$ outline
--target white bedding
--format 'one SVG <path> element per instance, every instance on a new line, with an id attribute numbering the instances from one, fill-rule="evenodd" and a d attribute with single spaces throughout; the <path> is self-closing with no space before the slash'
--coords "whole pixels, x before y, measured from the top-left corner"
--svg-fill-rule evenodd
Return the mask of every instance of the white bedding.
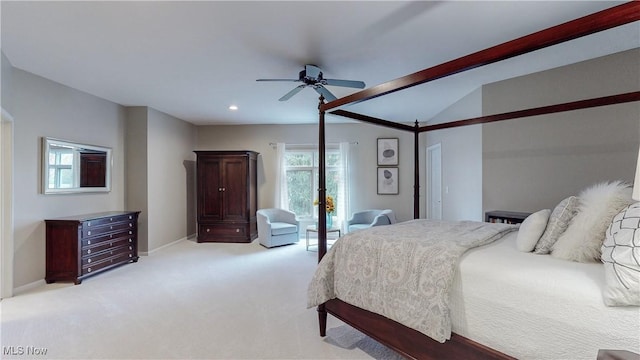
<path id="1" fill-rule="evenodd" d="M 491 244 L 470 250 L 461 258 L 459 270 L 454 279 L 450 302 L 452 330 L 456 333 L 520 359 L 595 359 L 599 349 L 622 349 L 640 353 L 640 307 L 608 307 L 604 305 L 601 294 L 606 280 L 602 263 L 576 263 L 547 256 L 516 251 L 516 231 Z"/>

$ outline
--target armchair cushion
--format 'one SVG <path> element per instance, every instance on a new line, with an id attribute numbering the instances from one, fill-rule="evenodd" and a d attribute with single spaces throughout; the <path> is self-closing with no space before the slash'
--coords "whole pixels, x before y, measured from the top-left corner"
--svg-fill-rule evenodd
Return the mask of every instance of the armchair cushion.
<path id="1" fill-rule="evenodd" d="M 280 222 L 272 222 L 271 225 L 271 235 L 274 236 L 295 233 L 297 233 L 298 229 L 297 225 L 293 224 L 286 223 Z"/>

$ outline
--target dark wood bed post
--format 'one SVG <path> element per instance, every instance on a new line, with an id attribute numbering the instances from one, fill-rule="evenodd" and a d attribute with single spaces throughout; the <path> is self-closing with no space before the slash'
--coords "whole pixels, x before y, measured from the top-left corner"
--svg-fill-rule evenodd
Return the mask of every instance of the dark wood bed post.
<path id="1" fill-rule="evenodd" d="M 318 143 L 319 148 L 318 173 L 319 177 L 318 200 L 318 261 L 319 263 L 327 251 L 326 230 L 326 185 L 325 162 L 325 111 L 321 109 L 325 98 L 321 95 L 319 99 L 319 138 Z M 319 323 L 320 336 L 326 336 L 327 312 L 323 303 L 317 307 Z"/>
<path id="2" fill-rule="evenodd" d="M 419 191 L 420 187 L 419 165 L 419 124 L 416 119 L 414 127 L 414 219 L 418 219 L 420 216 L 420 209 L 419 200 L 420 196 Z"/>

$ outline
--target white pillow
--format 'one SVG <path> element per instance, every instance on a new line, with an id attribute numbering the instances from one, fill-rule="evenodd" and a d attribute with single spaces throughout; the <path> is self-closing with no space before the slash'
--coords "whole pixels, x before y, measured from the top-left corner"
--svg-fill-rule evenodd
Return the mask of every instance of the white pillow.
<path id="1" fill-rule="evenodd" d="M 550 209 L 544 209 L 529 215 L 520 226 L 517 236 L 516 243 L 518 251 L 529 252 L 533 251 L 538 241 L 541 237 L 545 230 L 551 211 Z"/>
<path id="2" fill-rule="evenodd" d="M 553 246 L 551 255 L 558 258 L 580 262 L 590 262 L 599 261 L 601 256 L 601 247 L 605 238 L 605 232 L 613 218 L 617 214 L 625 207 L 632 203 L 631 196 L 631 189 L 628 184 L 619 181 L 599 183 L 582 191 L 579 196 L 580 202 L 577 215 L 573 218 L 565 232 L 561 235 Z"/>
<path id="3" fill-rule="evenodd" d="M 602 247 L 602 255 L 601 259 L 604 264 L 606 284 L 603 290 L 603 300 L 607 306 L 640 306 L 640 201 L 625 208 L 618 214 L 614 218 L 606 233 L 606 238 Z"/>
<path id="4" fill-rule="evenodd" d="M 554 244 L 558 239 L 561 234 L 565 231 L 573 217 L 577 214 L 577 210 L 579 202 L 578 198 L 574 196 L 569 196 L 561 201 L 553 210 L 549 218 L 547 226 L 541 238 L 535 246 L 535 254 L 549 254 Z"/>

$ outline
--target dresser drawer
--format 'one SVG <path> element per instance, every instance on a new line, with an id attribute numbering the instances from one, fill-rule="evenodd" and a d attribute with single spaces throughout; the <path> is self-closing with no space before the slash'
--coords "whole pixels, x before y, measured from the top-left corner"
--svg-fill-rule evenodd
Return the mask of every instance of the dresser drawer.
<path id="1" fill-rule="evenodd" d="M 135 229 L 136 223 L 135 221 L 125 219 L 125 221 L 116 222 L 104 224 L 99 226 L 93 226 L 91 227 L 87 226 L 83 226 L 82 233 L 83 231 L 83 238 L 91 237 L 99 235 L 116 231 L 127 230 L 127 229 L 131 230 Z"/>
<path id="2" fill-rule="evenodd" d="M 81 246 L 83 250 L 87 248 L 96 246 L 101 244 L 105 242 L 112 242 L 118 240 L 122 238 L 130 238 L 133 242 L 134 236 L 135 238 L 134 230 L 125 230 L 116 232 L 105 234 L 98 236 L 81 239 Z"/>
<path id="3" fill-rule="evenodd" d="M 133 247 L 135 250 L 135 244 L 132 238 L 123 237 L 109 241 L 104 241 L 92 246 L 83 247 L 81 251 L 82 257 L 93 256 L 107 250 L 126 245 Z"/>
<path id="4" fill-rule="evenodd" d="M 125 253 L 133 255 L 135 249 L 133 245 L 128 245 L 124 243 L 119 246 L 115 246 L 109 249 L 86 256 L 83 256 L 82 261 L 83 266 L 92 264 L 99 263 L 108 258 Z"/>
<path id="5" fill-rule="evenodd" d="M 104 268 L 116 265 L 125 263 L 131 261 L 135 261 L 136 259 L 135 255 L 127 251 L 107 258 L 100 261 L 96 261 L 86 265 L 82 265 L 82 275 L 88 275 Z"/>
<path id="6" fill-rule="evenodd" d="M 135 221 L 135 216 L 132 214 L 127 214 L 123 215 L 117 215 L 105 217 L 98 218 L 84 221 L 84 226 L 89 229 L 104 225 L 120 222 Z"/>

